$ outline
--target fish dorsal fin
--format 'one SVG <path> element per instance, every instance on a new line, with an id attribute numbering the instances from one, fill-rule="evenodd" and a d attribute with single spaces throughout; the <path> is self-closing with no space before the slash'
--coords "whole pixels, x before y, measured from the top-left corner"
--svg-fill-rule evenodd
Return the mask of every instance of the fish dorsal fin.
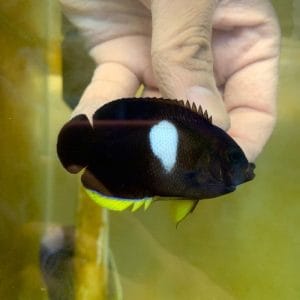
<path id="1" fill-rule="evenodd" d="M 152 198 L 134 199 L 127 199 L 111 197 L 103 195 L 98 192 L 85 188 L 85 190 L 90 199 L 91 199 L 97 204 L 104 208 L 115 211 L 121 211 L 125 210 L 130 207 L 133 212 L 137 210 L 144 205 L 145 210 L 149 207 L 152 202 Z"/>
<path id="2" fill-rule="evenodd" d="M 189 110 L 195 113 L 196 113 L 206 120 L 211 124 L 212 124 L 212 116 L 209 116 L 207 110 L 203 111 L 203 109 L 200 104 L 197 108 L 197 105 L 193 102 L 191 103 L 188 99 L 185 103 L 184 100 L 170 99 L 162 98 L 158 98 L 152 97 L 154 98 L 134 98 L 135 100 L 139 100 L 156 101 L 162 103 L 174 104 L 179 106 L 184 107 Z"/>
<path id="3" fill-rule="evenodd" d="M 198 109 L 194 102 L 192 102 L 192 104 L 187 100 L 185 105 L 184 106 L 188 109 L 198 114 L 205 119 L 210 123 L 212 124 L 212 116 L 209 116 L 207 110 L 204 111 L 204 113 L 200 104 L 198 107 Z M 176 100 L 174 101 L 179 101 L 177 100 Z"/>

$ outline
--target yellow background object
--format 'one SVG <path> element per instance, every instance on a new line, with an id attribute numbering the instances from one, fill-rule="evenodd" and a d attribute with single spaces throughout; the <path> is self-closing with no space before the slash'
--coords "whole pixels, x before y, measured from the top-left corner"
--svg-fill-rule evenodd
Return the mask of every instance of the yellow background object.
<path id="1" fill-rule="evenodd" d="M 51 223 L 58 223 L 64 225 L 70 224 L 74 221 L 75 207 L 78 191 L 76 178 L 70 176 L 61 167 L 56 157 L 55 143 L 58 132 L 68 116 L 70 111 L 62 101 L 61 92 L 61 62 L 60 49 L 61 43 L 60 12 L 58 4 L 54 1 L 12 0 L 14 1 L 0 1 L 0 159 L 0 299 L 11 300 L 39 300 L 48 299 L 46 289 L 40 271 L 39 259 L 40 243 L 44 233 L 44 229 Z M 67 294 L 67 290 L 61 294 Z"/>

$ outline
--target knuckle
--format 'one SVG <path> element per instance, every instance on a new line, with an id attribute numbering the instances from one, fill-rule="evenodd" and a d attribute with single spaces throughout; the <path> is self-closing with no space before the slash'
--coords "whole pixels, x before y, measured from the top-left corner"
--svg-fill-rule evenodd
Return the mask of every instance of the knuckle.
<path id="1" fill-rule="evenodd" d="M 211 71 L 213 62 L 211 50 L 210 34 L 207 34 L 208 28 L 204 26 L 195 26 L 182 31 L 179 34 L 166 37 L 160 40 L 158 44 L 153 46 L 151 53 L 154 65 L 167 64 L 165 63 L 180 65 L 186 69 L 193 71 Z"/>

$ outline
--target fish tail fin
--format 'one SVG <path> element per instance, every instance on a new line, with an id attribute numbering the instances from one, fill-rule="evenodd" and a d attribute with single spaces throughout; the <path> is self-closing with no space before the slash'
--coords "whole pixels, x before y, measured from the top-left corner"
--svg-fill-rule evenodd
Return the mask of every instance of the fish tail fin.
<path id="1" fill-rule="evenodd" d="M 73 118 L 63 126 L 58 136 L 57 145 L 57 150 L 58 156 L 62 164 L 68 171 L 72 173 L 76 173 L 88 165 L 88 160 L 90 156 L 93 138 L 93 129 L 86 115 L 81 114 Z"/>

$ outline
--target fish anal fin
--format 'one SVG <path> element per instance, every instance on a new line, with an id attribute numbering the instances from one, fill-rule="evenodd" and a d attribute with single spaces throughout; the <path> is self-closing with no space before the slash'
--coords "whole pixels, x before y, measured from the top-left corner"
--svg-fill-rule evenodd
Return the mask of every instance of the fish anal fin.
<path id="1" fill-rule="evenodd" d="M 147 199 L 144 203 L 144 210 L 147 210 L 153 201 L 153 200 L 154 199 L 151 198 Z"/>
<path id="2" fill-rule="evenodd" d="M 90 199 L 94 201 L 95 203 L 104 208 L 115 211 L 121 211 L 125 210 L 130 207 L 131 207 L 131 211 L 134 212 L 140 208 L 144 205 L 145 210 L 149 207 L 152 202 L 152 198 L 136 199 L 124 199 L 111 197 L 103 195 L 93 190 L 85 188 L 85 190 Z"/>
<path id="3" fill-rule="evenodd" d="M 85 189 L 85 190 L 87 194 L 95 203 L 104 208 L 106 208 L 110 210 L 118 211 L 122 211 L 126 209 L 132 205 L 134 201 L 130 200 L 116 199 L 108 197 L 89 189 Z"/>
<path id="4" fill-rule="evenodd" d="M 145 201 L 141 200 L 139 201 L 135 201 L 132 207 L 131 211 L 134 212 L 140 208 L 144 204 L 146 200 Z"/>

